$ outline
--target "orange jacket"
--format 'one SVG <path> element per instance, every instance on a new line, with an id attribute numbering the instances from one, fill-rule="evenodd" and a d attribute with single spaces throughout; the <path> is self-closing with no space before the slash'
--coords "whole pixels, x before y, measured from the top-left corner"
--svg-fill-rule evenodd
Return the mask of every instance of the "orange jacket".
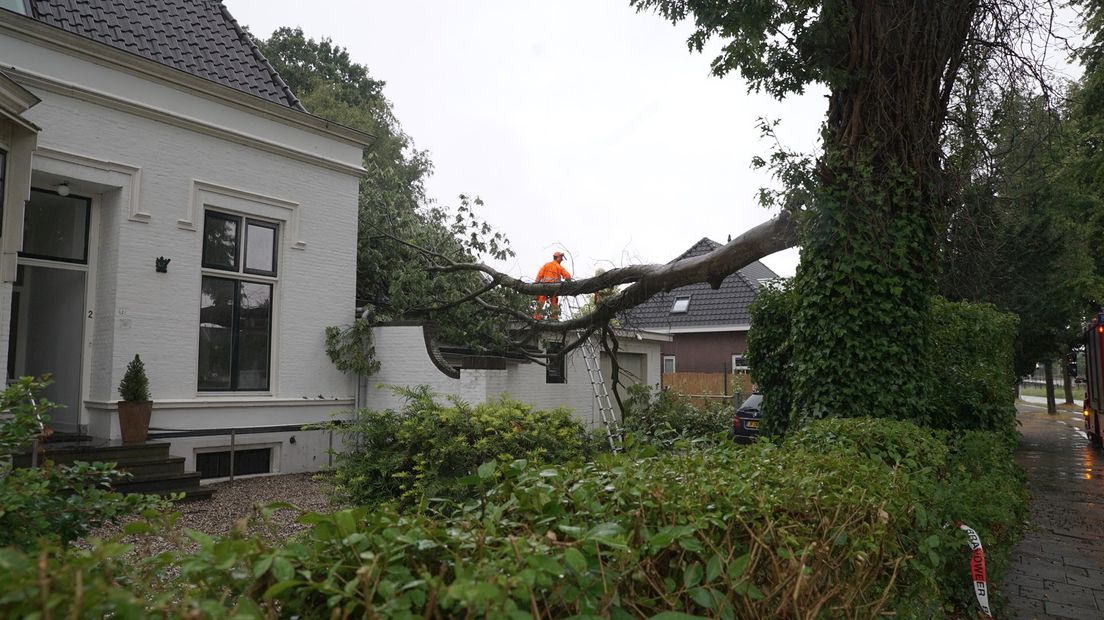
<path id="1" fill-rule="evenodd" d="M 535 281 L 539 283 L 558 282 L 562 279 L 571 279 L 571 274 L 555 260 L 552 260 L 542 266 L 537 275 Z"/>

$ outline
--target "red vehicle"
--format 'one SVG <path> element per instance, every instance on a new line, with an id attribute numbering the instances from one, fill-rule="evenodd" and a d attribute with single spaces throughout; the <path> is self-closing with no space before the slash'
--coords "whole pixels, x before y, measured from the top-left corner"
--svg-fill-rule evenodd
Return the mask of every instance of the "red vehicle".
<path id="1" fill-rule="evenodd" d="M 1086 432 L 1093 443 L 1099 446 L 1104 436 L 1102 429 L 1104 422 L 1104 311 L 1093 318 L 1085 332 L 1086 378 L 1087 393 L 1083 408 L 1083 414 Z"/>

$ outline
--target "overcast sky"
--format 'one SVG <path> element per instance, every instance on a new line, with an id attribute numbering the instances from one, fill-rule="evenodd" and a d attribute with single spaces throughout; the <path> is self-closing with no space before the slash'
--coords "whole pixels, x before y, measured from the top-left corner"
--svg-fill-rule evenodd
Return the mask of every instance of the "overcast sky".
<path id="1" fill-rule="evenodd" d="M 736 74 L 720 79 L 708 75 L 711 54 L 689 54 L 685 42 L 690 28 L 672 25 L 652 14 L 637 14 L 625 0 L 405 0 L 398 2 L 339 0 L 224 0 L 233 15 L 257 35 L 266 37 L 278 26 L 299 26 L 312 38 L 329 37 L 386 84 L 385 90 L 403 127 L 418 147 L 429 151 L 436 170 L 428 182 L 429 195 L 444 205 L 455 205 L 458 193 L 480 196 L 486 203 L 481 215 L 510 238 L 518 258 L 499 268 L 530 280 L 556 249 L 568 254 L 567 267 L 578 277 L 590 276 L 597 267 L 669 261 L 704 236 L 722 243 L 773 215 L 756 203 L 757 188 L 770 183 L 767 174 L 749 167 L 753 154 L 767 155 L 772 145 L 760 140 L 755 121 L 762 116 L 783 121 L 778 131 L 786 148 L 812 152 L 827 101 L 820 88 L 782 102 L 749 92 Z M 795 249 L 763 259 L 780 275 L 791 276 L 799 258 Z"/>

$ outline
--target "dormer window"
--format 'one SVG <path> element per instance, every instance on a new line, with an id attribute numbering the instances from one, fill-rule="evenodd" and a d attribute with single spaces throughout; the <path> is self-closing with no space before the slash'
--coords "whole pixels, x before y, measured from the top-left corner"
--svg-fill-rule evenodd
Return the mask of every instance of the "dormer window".
<path id="1" fill-rule="evenodd" d="M 677 313 L 687 313 L 690 301 L 690 296 L 678 296 L 675 300 L 671 308 L 670 313 L 674 314 Z"/>

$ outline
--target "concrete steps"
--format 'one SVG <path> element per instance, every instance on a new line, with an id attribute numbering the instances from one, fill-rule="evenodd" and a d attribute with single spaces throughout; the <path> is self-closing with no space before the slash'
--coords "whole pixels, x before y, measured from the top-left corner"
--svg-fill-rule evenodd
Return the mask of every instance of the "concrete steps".
<path id="1" fill-rule="evenodd" d="M 131 444 L 125 444 L 118 440 L 82 439 L 75 441 L 48 441 L 44 444 L 45 454 L 40 455 L 40 461 L 49 460 L 57 464 L 71 464 L 77 461 L 115 463 L 118 469 L 129 473 L 130 477 L 116 483 L 113 488 L 122 493 L 142 493 L 168 496 L 174 493 L 185 493 L 184 501 L 206 498 L 213 494 L 213 490 L 200 486 L 200 473 L 184 471 L 185 458 L 170 455 L 170 443 L 154 441 Z M 31 455 L 27 453 L 15 455 L 14 461 L 15 467 L 30 467 Z"/>

